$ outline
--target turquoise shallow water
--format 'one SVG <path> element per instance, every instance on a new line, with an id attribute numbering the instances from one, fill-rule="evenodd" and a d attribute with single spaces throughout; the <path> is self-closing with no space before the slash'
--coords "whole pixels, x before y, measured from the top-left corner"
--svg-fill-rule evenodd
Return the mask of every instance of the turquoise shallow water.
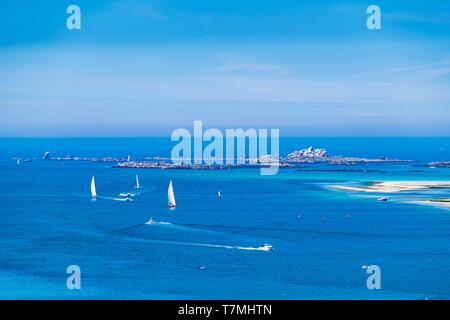
<path id="1" fill-rule="evenodd" d="M 343 166 L 318 168 L 336 171 L 298 171 L 285 168 L 277 176 L 263 177 L 254 169 L 216 171 L 113 169 L 109 163 L 35 161 L 17 166 L 11 156 L 38 157 L 49 149 L 55 156 L 70 153 L 82 155 L 126 156 L 129 152 L 136 156 L 166 154 L 170 148 L 165 139 L 37 139 L 1 139 L 0 172 L 2 187 L 0 199 L 0 298 L 11 298 L 214 299 L 384 299 L 399 299 L 450 298 L 450 210 L 414 204 L 407 199 L 450 195 L 447 189 L 399 194 L 390 202 L 380 202 L 369 195 L 330 190 L 328 185 L 383 180 L 450 180 L 450 169 L 427 169 L 415 163 L 401 166 L 383 165 L 367 165 L 368 172 L 337 171 Z M 362 156 L 393 156 L 426 161 L 445 159 L 450 139 L 388 140 L 315 139 L 292 139 L 282 140 L 281 151 L 313 144 L 334 149 L 333 153 Z M 378 264 L 382 271 L 382 290 L 370 290 L 366 288 L 367 273 L 360 267 L 365 264 Z M 66 267 L 73 264 L 79 265 L 82 273 L 82 290 L 66 290 Z M 121 192 L 133 191 L 134 174 L 139 174 L 143 188 L 132 203 L 109 200 Z M 170 177 L 174 182 L 178 206 L 175 211 L 167 208 L 167 187 Z M 96 177 L 98 192 L 101 198 L 96 201 L 90 200 L 89 185 L 92 174 Z M 265 243 L 273 244 L 275 251 L 247 250 L 260 247 Z M 158 221 L 171 222 L 166 225 L 145 225 L 150 217 Z M 223 198 L 217 199 L 216 190 L 221 190 Z M 415 145 L 415 153 L 404 145 Z"/>

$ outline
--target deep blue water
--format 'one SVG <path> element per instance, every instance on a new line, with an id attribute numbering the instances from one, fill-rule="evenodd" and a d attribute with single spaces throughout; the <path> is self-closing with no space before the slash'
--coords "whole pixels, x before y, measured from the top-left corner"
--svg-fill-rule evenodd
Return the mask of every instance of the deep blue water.
<path id="1" fill-rule="evenodd" d="M 373 172 L 312 171 L 281 170 L 277 176 L 261 176 L 256 169 L 217 171 L 130 169 L 113 169 L 110 163 L 35 161 L 18 165 L 11 157 L 40 157 L 46 150 L 55 155 L 76 154 L 84 156 L 136 156 L 169 155 L 172 144 L 166 139 L 0 139 L 0 173 L 2 189 L 0 196 L 0 298 L 226 299 L 382 299 L 399 299 L 450 298 L 450 209 L 415 204 L 404 199 L 410 197 L 449 196 L 448 189 L 406 193 L 386 203 L 366 195 L 330 190 L 327 185 L 382 180 L 450 180 L 450 169 L 431 169 L 407 165 L 367 165 Z M 280 141 L 282 154 L 311 145 L 328 148 L 330 153 L 360 156 L 381 156 L 428 161 L 449 158 L 450 138 L 404 138 L 364 139 L 291 138 Z M 368 290 L 366 286 L 367 273 L 360 267 L 365 264 L 380 265 L 382 273 L 382 290 Z M 65 268 L 74 264 L 81 267 L 81 290 L 67 290 Z M 131 204 L 112 200 L 120 192 L 133 191 L 135 173 L 139 175 L 143 188 Z M 174 210 L 167 209 L 167 184 L 173 178 L 178 207 Z M 96 177 L 99 200 L 91 201 L 89 187 L 91 175 Z M 275 250 L 267 252 L 242 248 L 257 248 L 265 243 L 273 244 Z M 170 225 L 144 225 L 150 217 L 158 221 L 170 222 Z M 217 199 L 216 190 L 221 190 L 223 198 Z"/>

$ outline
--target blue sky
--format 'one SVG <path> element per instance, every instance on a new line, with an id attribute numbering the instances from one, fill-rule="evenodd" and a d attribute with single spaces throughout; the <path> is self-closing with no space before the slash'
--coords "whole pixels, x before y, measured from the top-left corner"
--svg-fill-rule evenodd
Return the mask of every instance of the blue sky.
<path id="1" fill-rule="evenodd" d="M 269 1 L 265 0 L 127 1 L 112 0 L 92 1 L 36 1 L 2 1 L 0 9 L 0 136 L 165 136 L 178 127 L 192 127 L 193 120 L 203 120 L 206 127 L 233 128 L 239 127 L 280 128 L 282 135 L 299 136 L 449 136 L 450 130 L 450 1 Z M 66 7 L 71 4 L 79 4 L 82 14 L 82 30 L 70 31 L 66 28 Z M 366 27 L 366 7 L 371 4 L 379 4 L 382 14 L 382 30 L 369 31 Z"/>

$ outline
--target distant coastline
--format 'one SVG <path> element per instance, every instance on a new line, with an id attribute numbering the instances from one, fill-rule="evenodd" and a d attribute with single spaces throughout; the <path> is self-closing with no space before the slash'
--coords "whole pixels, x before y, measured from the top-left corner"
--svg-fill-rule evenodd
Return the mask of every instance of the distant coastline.
<path id="1" fill-rule="evenodd" d="M 203 170 L 218 170 L 244 168 L 259 168 L 267 166 L 277 162 L 280 168 L 286 168 L 303 169 L 306 164 L 312 164 L 323 163 L 335 165 L 350 165 L 368 163 L 400 163 L 411 162 L 412 160 L 391 159 L 386 157 L 374 158 L 368 158 L 352 156 L 329 155 L 326 150 L 322 148 L 316 149 L 309 147 L 301 150 L 296 150 L 284 157 L 273 157 L 269 155 L 265 155 L 258 158 L 218 159 L 203 159 L 201 164 L 193 163 L 188 159 L 184 162 L 174 163 L 170 158 L 158 156 L 148 157 L 132 160 L 130 156 L 121 158 L 113 157 L 85 157 L 73 155 L 68 155 L 60 157 L 51 157 L 48 151 L 45 153 L 43 159 L 47 161 L 74 161 L 105 162 L 114 163 L 113 168 L 134 168 L 157 169 L 180 169 Z M 210 163 L 203 163 L 205 161 Z"/>

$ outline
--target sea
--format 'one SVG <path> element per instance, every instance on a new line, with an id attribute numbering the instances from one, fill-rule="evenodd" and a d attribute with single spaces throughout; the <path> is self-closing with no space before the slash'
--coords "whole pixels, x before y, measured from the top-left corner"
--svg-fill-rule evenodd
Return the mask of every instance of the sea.
<path id="1" fill-rule="evenodd" d="M 124 157 L 169 156 L 174 143 L 166 138 L 0 138 L 0 298 L 9 299 L 450 299 L 450 210 L 444 206 L 423 205 L 420 200 L 450 196 L 450 189 L 438 188 L 387 194 L 354 192 L 334 189 L 335 185 L 363 184 L 378 181 L 450 181 L 450 169 L 425 166 L 428 162 L 450 159 L 450 138 L 305 138 L 280 138 L 281 155 L 310 146 L 326 148 L 329 154 L 373 158 L 386 157 L 413 161 L 402 163 L 380 163 L 353 165 L 307 164 L 301 168 L 280 169 L 277 175 L 263 176 L 258 169 L 204 170 L 178 170 L 113 168 L 114 163 L 81 161 L 44 161 L 41 156 L 47 151 L 53 156 L 76 155 L 88 157 Z M 175 211 L 167 207 L 167 188 L 172 178 L 177 205 Z M 365 266 L 379 266 L 378 287 L 368 285 L 373 279 Z M 69 266 L 79 267 L 79 289 L 70 286 L 72 280 Z M 117 201 L 119 192 L 135 193 L 132 202 Z M 90 184 L 95 175 L 98 200 L 91 200 Z M 140 179 L 141 189 L 134 189 L 136 174 Z M 376 201 L 380 196 L 388 196 L 390 201 Z M 16 157 L 32 160 L 17 164 Z M 273 245 L 273 250 L 262 250 L 265 244 Z M 145 224 L 150 218 L 159 223 Z"/>

